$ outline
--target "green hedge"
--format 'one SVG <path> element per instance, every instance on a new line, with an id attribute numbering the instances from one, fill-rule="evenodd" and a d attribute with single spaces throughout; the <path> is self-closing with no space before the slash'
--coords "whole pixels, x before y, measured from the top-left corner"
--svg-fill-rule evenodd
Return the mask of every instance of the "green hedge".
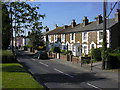
<path id="1" fill-rule="evenodd" d="M 92 49 L 92 52 L 91 53 L 93 58 L 97 61 L 101 61 L 102 60 L 101 55 L 101 48 L 95 48 L 97 49 Z"/>
<path id="2" fill-rule="evenodd" d="M 109 61 L 110 67 L 110 69 L 120 68 L 120 53 L 109 53 L 108 58 L 107 56 L 107 61 Z"/>
<path id="3" fill-rule="evenodd" d="M 59 47 L 52 47 L 51 52 L 56 53 L 60 53 L 61 52 Z"/>
<path id="4" fill-rule="evenodd" d="M 16 63 L 18 61 L 16 60 L 15 59 L 13 55 L 12 51 L 8 50 L 3 50 L 1 51 L 0 52 L 1 52 L 0 55 L 1 57 L 2 55 L 2 63 Z"/>
<path id="5" fill-rule="evenodd" d="M 65 55 L 68 54 L 72 54 L 72 51 L 68 50 L 69 51 L 63 50 L 61 50 L 61 54 Z"/>
<path id="6" fill-rule="evenodd" d="M 61 54 L 66 55 L 66 50 L 61 49 Z"/>

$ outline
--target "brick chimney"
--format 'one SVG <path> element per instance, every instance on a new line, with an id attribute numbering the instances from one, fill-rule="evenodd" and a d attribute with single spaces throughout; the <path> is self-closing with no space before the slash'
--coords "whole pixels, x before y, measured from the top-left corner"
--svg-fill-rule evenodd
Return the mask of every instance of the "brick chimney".
<path id="1" fill-rule="evenodd" d="M 66 25 L 64 25 L 63 29 L 65 29 L 69 26 Z"/>
<path id="2" fill-rule="evenodd" d="M 72 27 L 73 29 L 76 25 L 75 19 L 73 19 L 72 22 Z"/>
<path id="3" fill-rule="evenodd" d="M 116 22 L 120 22 L 120 9 L 117 9 L 117 12 L 115 14 L 115 20 Z"/>
<path id="4" fill-rule="evenodd" d="M 48 26 L 46 29 L 46 32 L 50 31 L 49 30 Z"/>
<path id="5" fill-rule="evenodd" d="M 101 14 L 97 16 L 97 24 L 99 24 L 103 22 Z"/>
<path id="6" fill-rule="evenodd" d="M 56 23 L 55 26 L 56 29 L 58 27 Z"/>
<path id="7" fill-rule="evenodd" d="M 83 26 L 89 25 L 88 24 L 88 20 L 86 16 L 84 16 L 83 22 Z"/>

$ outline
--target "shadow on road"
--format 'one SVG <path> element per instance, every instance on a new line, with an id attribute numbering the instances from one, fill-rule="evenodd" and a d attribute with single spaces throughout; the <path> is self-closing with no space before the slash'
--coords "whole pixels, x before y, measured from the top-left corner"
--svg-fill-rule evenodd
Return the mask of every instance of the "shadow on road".
<path id="1" fill-rule="evenodd" d="M 48 73 L 49 74 L 34 74 L 35 77 L 37 77 L 38 81 L 41 80 L 42 80 L 43 83 L 47 83 L 51 82 L 58 83 L 79 83 L 93 81 L 106 79 L 106 78 L 95 76 L 95 73 L 77 73 L 75 74 L 74 72 L 74 77 L 72 78 L 67 76 L 63 74 L 53 73 L 52 74 Z M 73 73 L 70 73 L 68 74 L 73 75 Z"/>

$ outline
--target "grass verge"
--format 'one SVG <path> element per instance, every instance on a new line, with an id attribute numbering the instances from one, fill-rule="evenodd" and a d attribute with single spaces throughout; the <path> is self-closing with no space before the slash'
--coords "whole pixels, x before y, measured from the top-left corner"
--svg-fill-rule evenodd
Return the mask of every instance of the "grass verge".
<path id="1" fill-rule="evenodd" d="M 10 63 L 6 64 L 2 64 L 2 88 L 40 88 L 42 90 L 43 88 L 43 86 L 39 85 L 38 82 L 36 82 L 32 76 L 28 73 L 26 72 L 22 65 L 21 65 L 17 63 Z"/>

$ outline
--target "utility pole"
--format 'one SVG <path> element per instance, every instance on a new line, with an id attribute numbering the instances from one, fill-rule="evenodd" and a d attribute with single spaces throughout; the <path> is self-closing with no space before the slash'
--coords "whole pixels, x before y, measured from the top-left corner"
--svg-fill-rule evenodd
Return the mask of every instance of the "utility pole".
<path id="1" fill-rule="evenodd" d="M 103 46 L 102 52 L 103 56 L 102 57 L 102 69 L 105 69 L 105 61 L 106 57 L 105 56 L 105 52 L 107 48 L 106 37 L 106 8 L 107 0 L 104 0 L 103 5 L 104 6 L 103 11 L 103 19 L 104 17 L 103 24 L 103 43 L 102 48 Z"/>
<path id="2" fill-rule="evenodd" d="M 109 13 L 107 17 L 106 15 L 106 10 L 107 0 L 104 0 L 103 5 L 104 6 L 103 11 L 103 19 L 104 17 L 103 24 L 103 43 L 102 48 L 103 46 L 102 55 L 103 53 L 102 58 L 102 69 L 105 69 L 105 67 L 107 64 L 107 62 L 105 62 L 106 56 L 105 57 L 105 52 L 107 49 L 106 35 L 106 18 L 110 16 L 111 13 L 119 1 L 119 0 L 116 1 L 114 5 L 111 9 L 110 13 Z"/>

